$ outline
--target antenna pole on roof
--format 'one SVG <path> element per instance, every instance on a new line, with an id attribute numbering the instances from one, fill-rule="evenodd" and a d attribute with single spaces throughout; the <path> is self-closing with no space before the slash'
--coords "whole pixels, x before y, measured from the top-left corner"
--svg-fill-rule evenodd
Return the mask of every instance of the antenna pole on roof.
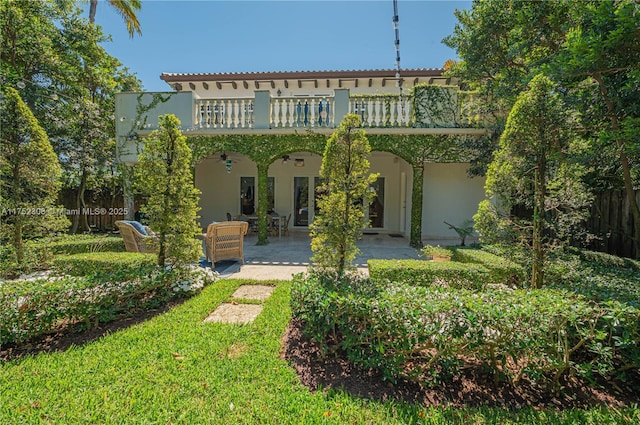
<path id="1" fill-rule="evenodd" d="M 393 26 L 395 34 L 395 45 L 394 43 L 396 54 L 395 66 L 396 72 L 396 84 L 398 88 L 399 86 L 400 96 L 399 97 L 401 109 L 401 121 L 405 123 L 405 106 L 403 94 L 402 81 L 400 77 L 401 66 L 400 65 L 400 48 L 399 27 L 398 0 L 393 0 L 394 15 L 393 16 Z"/>

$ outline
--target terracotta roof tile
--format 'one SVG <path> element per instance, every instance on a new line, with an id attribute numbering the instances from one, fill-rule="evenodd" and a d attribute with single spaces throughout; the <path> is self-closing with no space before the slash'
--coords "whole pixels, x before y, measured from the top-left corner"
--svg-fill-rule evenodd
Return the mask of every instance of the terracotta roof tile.
<path id="1" fill-rule="evenodd" d="M 394 78 L 396 74 L 396 69 L 374 69 L 372 70 L 336 70 L 314 71 L 285 71 L 263 72 L 242 72 L 220 73 L 162 73 L 160 77 L 164 82 L 216 81 L 243 80 L 268 80 L 291 79 L 340 78 Z M 402 69 L 400 73 L 402 77 L 437 77 L 442 75 L 445 70 L 437 68 L 418 68 L 414 69 Z"/>

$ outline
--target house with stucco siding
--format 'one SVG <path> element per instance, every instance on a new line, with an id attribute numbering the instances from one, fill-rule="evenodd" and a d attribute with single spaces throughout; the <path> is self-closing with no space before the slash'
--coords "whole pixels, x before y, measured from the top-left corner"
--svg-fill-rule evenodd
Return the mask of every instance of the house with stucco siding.
<path id="1" fill-rule="evenodd" d="M 117 161 L 134 168 L 144 137 L 157 128 L 159 116 L 170 112 L 179 118 L 194 154 L 194 175 L 196 187 L 201 191 L 201 226 L 242 214 L 258 217 L 258 243 L 268 243 L 268 213 L 274 212 L 289 219 L 289 231 L 307 231 L 316 214 L 320 183 L 319 172 L 325 142 L 347 113 L 358 114 L 372 147 L 371 171 L 380 175 L 371 189 L 376 195 L 366 214 L 370 231 L 406 236 L 416 246 L 431 239 L 457 240 L 457 234 L 443 222 L 458 224 L 471 219 L 484 195 L 484 179 L 467 176 L 469 153 L 464 150 L 469 138 L 487 137 L 483 119 L 474 103 L 473 94 L 464 91 L 440 69 L 406 69 L 399 75 L 396 70 L 312 71 L 187 74 L 163 73 L 160 78 L 168 84 L 167 92 L 119 93 L 116 98 Z M 133 192 L 127 189 L 124 203 L 133 212 Z"/>

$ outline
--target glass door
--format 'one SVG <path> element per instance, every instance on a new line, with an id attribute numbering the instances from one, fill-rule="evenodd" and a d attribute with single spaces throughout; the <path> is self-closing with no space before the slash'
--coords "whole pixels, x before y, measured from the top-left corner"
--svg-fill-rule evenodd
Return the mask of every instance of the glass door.
<path id="1" fill-rule="evenodd" d="M 384 187 L 385 177 L 379 177 L 375 182 L 371 184 L 370 189 L 373 192 L 371 202 L 366 215 L 371 228 L 384 228 Z"/>
<path id="2" fill-rule="evenodd" d="M 240 208 L 241 214 L 248 215 L 253 215 L 255 211 L 255 177 L 241 177 L 240 188 L 240 199 L 241 203 Z"/>
<path id="3" fill-rule="evenodd" d="M 308 226 L 309 222 L 309 177 L 294 177 L 294 221 L 293 226 Z"/>

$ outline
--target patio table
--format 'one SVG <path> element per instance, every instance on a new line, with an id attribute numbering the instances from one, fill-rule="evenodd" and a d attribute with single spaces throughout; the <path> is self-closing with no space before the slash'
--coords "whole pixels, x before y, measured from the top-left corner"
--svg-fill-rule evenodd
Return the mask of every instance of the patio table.
<path id="1" fill-rule="evenodd" d="M 278 233 L 278 237 L 281 238 L 282 232 L 283 219 L 287 219 L 284 215 L 280 215 L 276 213 L 271 214 L 267 214 L 270 220 L 272 225 L 277 224 Z M 251 230 L 257 231 L 258 216 L 254 214 L 251 215 L 241 215 L 237 219 L 241 220 L 243 216 L 249 223 L 249 226 Z"/>

